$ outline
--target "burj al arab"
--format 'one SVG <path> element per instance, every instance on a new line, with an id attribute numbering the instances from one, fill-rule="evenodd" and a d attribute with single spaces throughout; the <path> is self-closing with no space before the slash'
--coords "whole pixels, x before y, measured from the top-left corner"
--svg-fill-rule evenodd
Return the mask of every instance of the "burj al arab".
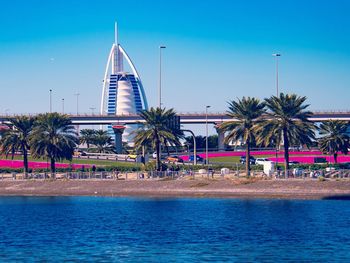
<path id="1" fill-rule="evenodd" d="M 118 38 L 118 33 L 117 22 L 115 25 L 115 41 L 112 46 L 109 54 L 104 76 L 103 82 L 100 111 L 101 115 L 123 115 L 136 114 L 143 110 L 148 108 L 147 100 L 140 76 L 134 64 L 125 50 L 119 43 Z M 133 127 L 127 127 L 123 135 L 123 141 L 129 141 L 128 137 Z M 126 72 L 124 68 L 125 61 L 131 70 L 131 72 Z M 109 132 L 113 134 L 112 127 L 108 127 Z"/>

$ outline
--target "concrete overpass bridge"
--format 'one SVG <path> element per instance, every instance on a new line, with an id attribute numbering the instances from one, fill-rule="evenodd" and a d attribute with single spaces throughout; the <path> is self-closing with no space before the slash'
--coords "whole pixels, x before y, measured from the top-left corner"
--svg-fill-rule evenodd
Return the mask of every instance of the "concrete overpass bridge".
<path id="1" fill-rule="evenodd" d="M 69 115 L 73 123 L 79 125 L 92 125 L 120 123 L 121 124 L 133 124 L 143 122 L 139 115 L 119 115 L 115 116 L 97 115 L 87 115 Z M 178 113 L 180 120 L 180 124 L 205 124 L 207 119 L 207 123 L 214 124 L 219 124 L 225 121 L 232 120 L 226 115 L 225 111 L 220 113 L 208 113 L 208 116 L 204 113 Z M 339 112 L 333 111 L 335 112 L 314 112 L 314 113 L 310 120 L 314 122 L 320 122 L 330 120 L 341 120 L 350 121 L 350 111 Z"/>
<path id="2" fill-rule="evenodd" d="M 72 121 L 76 125 L 97 125 L 120 124 L 134 124 L 138 123 L 143 122 L 139 115 L 118 115 L 114 116 L 91 114 L 82 114 L 76 115 L 72 114 L 68 114 Z M 218 113 L 208 113 L 208 116 L 204 113 L 180 113 L 176 114 L 180 117 L 180 124 L 205 124 L 207 119 L 208 124 L 219 124 L 225 121 L 231 120 L 226 114 L 225 112 L 220 112 Z M 330 120 L 341 120 L 350 121 L 350 111 L 315 111 L 310 119 L 311 121 L 316 122 L 320 122 Z M 2 115 L 0 118 L 1 123 L 8 121 L 8 119 L 12 118 L 16 115 Z"/>
<path id="3" fill-rule="evenodd" d="M 123 125 L 140 123 L 144 122 L 139 115 L 122 115 L 110 116 L 106 115 L 86 114 L 81 114 L 79 115 L 68 115 L 72 121 L 74 125 Z M 180 113 L 176 114 L 180 117 L 180 124 L 204 124 L 208 121 L 208 124 L 218 125 L 225 121 L 232 120 L 227 116 L 225 112 L 220 113 L 208 113 L 206 116 L 206 113 Z M 341 120 L 350 121 L 350 111 L 315 111 L 310 119 L 311 121 L 316 122 L 320 122 L 330 120 Z M 217 129 L 218 135 L 218 143 L 219 149 L 224 149 L 223 138 L 224 140 L 224 134 Z M 12 116 L 7 115 L 5 116 L 0 116 L 0 122 L 4 123 L 15 116 Z M 116 142 L 119 141 L 121 146 L 121 138 L 119 133 L 118 135 L 118 141 L 116 138 Z"/>

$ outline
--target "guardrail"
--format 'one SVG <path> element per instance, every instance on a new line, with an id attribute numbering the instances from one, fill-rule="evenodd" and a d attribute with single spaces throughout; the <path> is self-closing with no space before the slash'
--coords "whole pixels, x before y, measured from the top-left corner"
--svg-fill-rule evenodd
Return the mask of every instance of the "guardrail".
<path id="1" fill-rule="evenodd" d="M 211 169 L 208 170 L 202 169 L 198 171 L 187 170 L 175 171 L 158 171 L 136 172 L 131 171 L 123 172 L 74 172 L 60 173 L 52 174 L 47 172 L 43 173 L 30 173 L 26 175 L 22 173 L 0 174 L 0 180 L 129 180 L 152 179 L 178 179 L 186 177 L 191 177 L 194 179 L 207 178 L 209 179 L 214 178 L 218 179 L 223 178 L 235 178 L 246 177 L 246 174 L 244 170 L 239 170 L 229 169 L 216 171 Z M 309 170 L 305 169 L 295 168 L 289 170 L 287 178 L 312 179 L 329 179 L 350 178 L 350 169 L 341 169 L 339 170 L 331 169 Z M 251 171 L 250 177 L 261 177 L 275 179 L 286 179 L 285 172 L 282 170 L 271 173 L 268 175 L 264 174 L 263 171 Z"/>
<path id="2" fill-rule="evenodd" d="M 316 109 L 310 110 L 315 114 L 332 114 L 336 113 L 343 114 L 350 114 L 350 109 L 328 109 L 324 110 Z M 71 117 L 112 117 L 109 115 L 105 114 L 93 113 L 89 112 L 76 114 L 77 113 L 70 112 L 66 112 L 65 114 Z M 0 117 L 12 117 L 20 115 L 35 116 L 39 114 L 42 114 L 44 112 L 34 113 L 12 113 L 6 112 L 8 113 L 0 113 Z M 187 111 L 189 112 L 177 112 L 177 115 L 182 116 L 180 115 L 191 116 L 206 115 L 206 111 L 191 111 L 193 112 Z M 207 113 L 209 117 L 210 116 L 222 115 L 226 115 L 226 111 L 212 111 Z M 123 114 L 115 115 L 116 117 L 120 116 L 121 117 L 132 117 L 139 116 L 139 115 L 132 113 L 129 114 L 125 113 Z"/>

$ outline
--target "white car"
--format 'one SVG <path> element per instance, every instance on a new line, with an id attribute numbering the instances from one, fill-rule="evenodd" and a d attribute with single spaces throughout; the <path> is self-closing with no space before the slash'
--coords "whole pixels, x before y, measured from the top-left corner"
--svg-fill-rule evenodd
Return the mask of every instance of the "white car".
<path id="1" fill-rule="evenodd" d="M 161 159 L 165 158 L 167 155 L 167 153 L 166 152 L 162 152 L 161 155 Z M 157 153 L 155 152 L 152 153 L 152 158 L 155 159 L 157 158 Z"/>
<path id="2" fill-rule="evenodd" d="M 255 163 L 259 165 L 263 165 L 265 162 L 270 161 L 269 159 L 265 158 L 257 158 Z"/>

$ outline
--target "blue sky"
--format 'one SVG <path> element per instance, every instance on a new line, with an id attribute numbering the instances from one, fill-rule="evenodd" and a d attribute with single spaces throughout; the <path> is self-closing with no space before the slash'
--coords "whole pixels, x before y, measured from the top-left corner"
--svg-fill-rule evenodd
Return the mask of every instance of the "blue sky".
<path id="1" fill-rule="evenodd" d="M 91 112 L 91 107 L 99 108 L 103 76 L 109 50 L 113 41 L 114 21 L 118 21 L 120 41 L 134 62 L 142 78 L 150 106 L 157 106 L 159 44 L 167 45 L 163 57 L 163 101 L 166 107 L 173 107 L 179 112 L 204 111 L 206 105 L 211 105 L 211 112 L 225 111 L 229 100 L 244 96 L 254 96 L 262 99 L 275 93 L 275 62 L 271 54 L 277 52 L 282 54 L 280 61 L 280 91 L 307 96 L 312 109 L 327 110 L 348 109 L 350 74 L 350 1 L 300 1 L 254 0 L 246 1 L 210 0 L 194 1 L 186 0 L 168 1 L 142 1 L 138 0 L 110 1 L 106 0 L 94 1 L 73 0 L 49 1 L 29 0 L 25 1 L 14 0 L 2 2 L 0 12 L 0 82 L 1 94 L 0 113 L 30 113 L 45 112 L 49 110 L 49 89 L 53 90 L 53 110 L 61 112 L 64 97 L 66 112 L 76 112 L 76 98 L 74 94 L 79 92 L 79 112 Z"/>

